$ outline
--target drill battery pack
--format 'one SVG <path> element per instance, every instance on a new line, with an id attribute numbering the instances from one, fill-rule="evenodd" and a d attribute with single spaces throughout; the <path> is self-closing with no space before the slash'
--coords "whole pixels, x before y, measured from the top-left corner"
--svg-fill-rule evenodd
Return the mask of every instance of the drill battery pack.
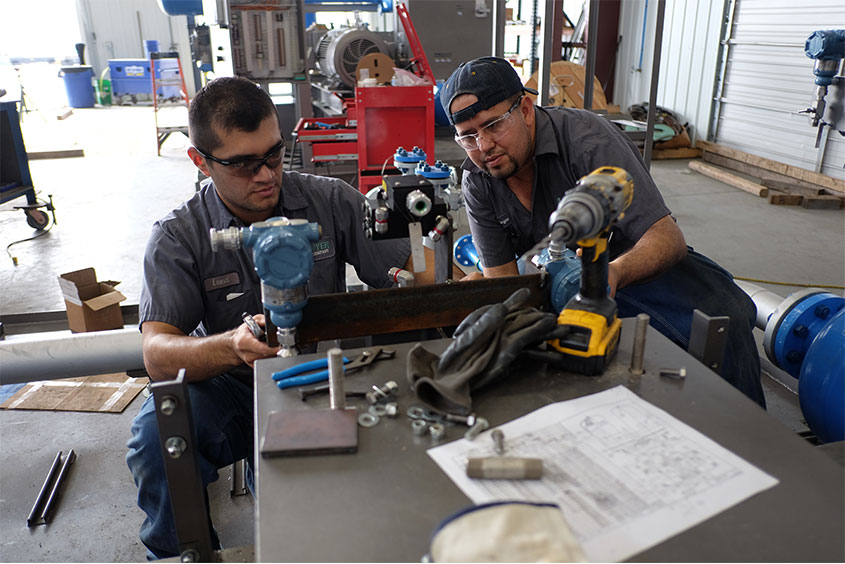
<path id="1" fill-rule="evenodd" d="M 548 342 L 552 347 L 561 353 L 560 359 L 557 365 L 566 370 L 590 376 L 602 374 L 616 354 L 622 325 L 615 312 L 609 316 L 590 311 L 564 308 L 558 319 L 558 330 L 559 338 Z"/>

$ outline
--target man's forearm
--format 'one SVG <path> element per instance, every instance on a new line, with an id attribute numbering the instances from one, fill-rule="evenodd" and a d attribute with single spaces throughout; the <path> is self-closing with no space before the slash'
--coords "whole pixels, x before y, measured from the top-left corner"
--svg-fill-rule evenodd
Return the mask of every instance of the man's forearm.
<path id="1" fill-rule="evenodd" d="M 185 368 L 187 381 L 199 381 L 213 377 L 239 365 L 243 362 L 234 351 L 233 341 L 235 329 L 224 333 L 206 337 L 195 337 L 165 333 L 157 333 L 144 339 L 144 360 L 147 371 L 153 381 L 161 381 L 175 378 L 181 368 Z"/>
<path id="2" fill-rule="evenodd" d="M 617 290 L 631 284 L 652 278 L 669 269 L 686 255 L 686 244 L 682 233 L 670 216 L 665 216 L 649 228 L 634 247 L 610 263 L 609 280 L 613 294 Z"/>

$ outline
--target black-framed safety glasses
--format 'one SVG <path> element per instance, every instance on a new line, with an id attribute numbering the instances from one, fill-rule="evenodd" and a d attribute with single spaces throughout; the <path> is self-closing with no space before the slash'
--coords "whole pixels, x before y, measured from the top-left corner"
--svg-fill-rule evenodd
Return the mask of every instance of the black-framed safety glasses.
<path id="1" fill-rule="evenodd" d="M 241 177 L 251 177 L 256 175 L 264 165 L 273 170 L 277 169 L 282 163 L 285 151 L 285 143 L 283 139 L 276 145 L 271 148 L 263 157 L 257 158 L 246 158 L 234 160 L 228 160 L 220 159 L 211 155 L 196 147 L 196 150 L 204 157 L 214 162 L 227 167 L 227 170 L 234 175 Z"/>

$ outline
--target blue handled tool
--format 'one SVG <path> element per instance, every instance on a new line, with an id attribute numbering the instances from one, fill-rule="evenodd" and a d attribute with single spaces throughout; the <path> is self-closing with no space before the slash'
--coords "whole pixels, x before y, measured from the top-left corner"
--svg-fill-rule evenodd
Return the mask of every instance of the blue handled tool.
<path id="1" fill-rule="evenodd" d="M 326 357 L 307 362 L 273 373 L 272 377 L 279 389 L 285 389 L 291 387 L 311 384 L 328 379 L 328 363 Z M 375 347 L 361 351 L 353 360 L 343 356 L 344 372 L 354 371 L 369 365 L 378 360 L 394 358 L 395 354 L 394 349 Z M 304 374 L 313 370 L 320 370 L 310 374 Z"/>
<path id="2" fill-rule="evenodd" d="M 326 358 L 322 358 L 307 362 L 273 373 L 272 378 L 276 382 L 279 389 L 310 384 L 328 379 L 328 362 Z M 343 357 L 344 364 L 349 363 L 351 359 Z M 316 372 L 305 374 L 314 370 L 319 370 Z"/>

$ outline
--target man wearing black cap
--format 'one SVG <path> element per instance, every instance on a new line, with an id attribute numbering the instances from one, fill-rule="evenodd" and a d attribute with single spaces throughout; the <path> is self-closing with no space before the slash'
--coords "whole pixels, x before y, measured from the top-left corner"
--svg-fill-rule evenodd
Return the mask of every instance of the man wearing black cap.
<path id="1" fill-rule="evenodd" d="M 634 178 L 634 200 L 612 231 L 609 244 L 610 260 L 608 275 L 611 295 L 615 297 L 621 318 L 644 312 L 650 315 L 652 325 L 686 350 L 688 346 L 693 309 L 699 309 L 710 316 L 729 315 L 731 319 L 721 376 L 761 406 L 765 406 L 757 347 L 752 334 L 757 310 L 749 297 L 733 283 L 731 275 L 709 259 L 688 248 L 682 235 L 636 148 L 613 123 L 588 111 L 568 108 L 540 108 L 524 92 L 538 93 L 523 86 L 515 70 L 505 59 L 485 56 L 459 65 L 440 90 L 440 101 L 455 129 L 455 140 L 466 150 L 468 158 L 464 161 L 462 185 L 470 227 L 485 277 L 518 275 L 516 259 L 548 235 L 548 219 L 562 197 L 582 177 L 603 165 L 623 168 Z"/>

